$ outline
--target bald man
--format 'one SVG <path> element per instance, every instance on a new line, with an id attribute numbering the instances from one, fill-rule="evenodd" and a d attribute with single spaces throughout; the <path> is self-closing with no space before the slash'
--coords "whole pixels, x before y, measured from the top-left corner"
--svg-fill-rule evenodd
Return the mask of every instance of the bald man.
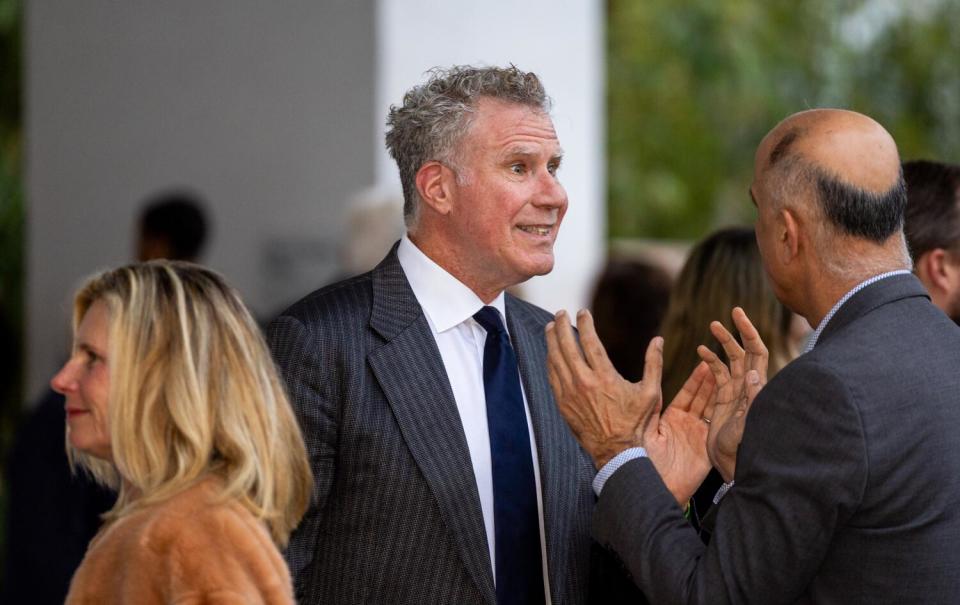
<path id="1" fill-rule="evenodd" d="M 912 275 L 902 229 L 906 195 L 895 142 L 881 126 L 866 116 L 841 110 L 812 110 L 788 117 L 763 139 L 756 154 L 751 196 L 757 208 L 756 232 L 765 267 L 780 300 L 817 327 L 807 351 L 765 384 L 766 351 L 742 310 L 733 312 L 746 351 L 717 323 L 711 327 L 731 359 L 727 366 L 701 346 L 704 362 L 663 416 L 657 415 L 662 340 L 651 342 L 643 383 L 627 384 L 608 364 L 587 313 L 578 314 L 583 353 L 577 346 L 565 313 L 547 328 L 551 379 L 562 413 L 598 467 L 594 536 L 620 556 L 652 603 L 956 603 L 960 598 L 960 449 L 960 329 L 931 303 L 921 283 Z M 712 538 L 706 547 L 685 521 L 681 506 L 712 462 L 729 486 L 718 506 Z M 715 405 L 703 402 L 702 391 L 710 388 L 708 366 L 716 381 Z"/>

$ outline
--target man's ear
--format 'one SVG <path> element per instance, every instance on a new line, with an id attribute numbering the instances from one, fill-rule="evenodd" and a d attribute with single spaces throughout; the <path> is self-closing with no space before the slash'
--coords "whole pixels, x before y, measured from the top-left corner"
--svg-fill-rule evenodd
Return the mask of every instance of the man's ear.
<path id="1" fill-rule="evenodd" d="M 956 285 L 957 274 L 960 270 L 958 263 L 952 263 L 948 252 L 942 248 L 935 248 L 921 255 L 916 264 L 916 271 L 918 276 L 932 294 L 945 294 L 951 291 Z"/>
<path id="2" fill-rule="evenodd" d="M 800 253 L 801 239 L 805 237 L 804 224 L 799 216 L 792 209 L 784 208 L 779 211 L 775 223 L 777 252 L 780 256 L 783 263 L 788 264 L 796 259 Z"/>
<path id="3" fill-rule="evenodd" d="M 453 199 L 451 185 L 455 176 L 451 170 L 439 162 L 433 161 L 424 164 L 418 171 L 415 178 L 415 183 L 422 202 L 436 212 L 443 215 L 449 213 L 452 207 Z"/>

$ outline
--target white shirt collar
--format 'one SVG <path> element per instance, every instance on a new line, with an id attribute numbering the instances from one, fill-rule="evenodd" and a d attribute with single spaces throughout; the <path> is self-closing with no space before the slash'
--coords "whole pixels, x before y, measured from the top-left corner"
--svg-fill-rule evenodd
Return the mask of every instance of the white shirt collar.
<path id="1" fill-rule="evenodd" d="M 400 242 L 397 253 L 399 262 L 416 297 L 431 325 L 437 333 L 442 333 L 460 324 L 470 318 L 484 306 L 483 301 L 469 288 L 426 255 L 404 234 Z M 502 292 L 488 305 L 495 307 L 500 313 L 505 319 L 505 304 L 504 293 Z"/>
<path id="2" fill-rule="evenodd" d="M 844 295 L 830 310 L 819 324 L 811 337 L 808 341 L 803 353 L 807 353 L 813 349 L 830 320 L 834 317 L 841 307 L 854 295 L 866 287 L 883 279 L 897 275 L 910 274 L 911 272 L 907 270 L 895 270 L 874 276 L 858 284 Z"/>

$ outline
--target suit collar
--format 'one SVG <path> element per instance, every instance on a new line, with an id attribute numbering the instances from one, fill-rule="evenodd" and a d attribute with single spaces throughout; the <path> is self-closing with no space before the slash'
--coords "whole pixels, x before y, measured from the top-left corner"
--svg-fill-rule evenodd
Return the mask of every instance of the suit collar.
<path id="1" fill-rule="evenodd" d="M 422 309 L 413 292 L 399 262 L 397 254 L 398 241 L 386 256 L 373 270 L 371 276 L 373 298 L 371 311 L 370 326 L 386 340 L 391 341 L 423 314 Z"/>
<path id="2" fill-rule="evenodd" d="M 824 328 L 817 342 L 818 345 L 825 342 L 847 325 L 880 306 L 901 299 L 920 296 L 929 298 L 927 291 L 919 280 L 912 274 L 900 274 L 883 279 L 863 288 L 848 299 L 837 311 Z"/>

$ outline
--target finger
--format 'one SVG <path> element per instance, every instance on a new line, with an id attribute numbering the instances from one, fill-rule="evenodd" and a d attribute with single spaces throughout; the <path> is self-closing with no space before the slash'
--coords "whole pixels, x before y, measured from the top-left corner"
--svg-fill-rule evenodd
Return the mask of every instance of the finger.
<path id="1" fill-rule="evenodd" d="M 651 387 L 655 386 L 658 391 L 661 387 L 663 364 L 663 338 L 658 336 L 651 339 L 646 351 L 644 367 L 642 379 L 644 386 Z"/>
<path id="2" fill-rule="evenodd" d="M 752 370 L 747 373 L 746 380 L 746 395 L 743 410 L 744 414 L 748 413 L 756 397 L 762 389 L 764 385 L 762 383 L 760 374 L 756 370 Z"/>
<path id="3" fill-rule="evenodd" d="M 555 397 L 559 404 L 565 390 L 571 386 L 572 380 L 571 373 L 564 359 L 560 349 L 555 322 L 549 322 L 545 329 L 545 337 L 547 345 L 547 353 L 548 369 L 551 385 L 554 390 Z"/>
<path id="4" fill-rule="evenodd" d="M 569 316 L 566 311 L 562 310 L 555 315 L 554 330 L 557 338 L 558 348 L 561 356 L 569 369 L 574 376 L 578 373 L 587 369 L 582 352 L 573 331 Z"/>
<path id="5" fill-rule="evenodd" d="M 742 377 L 744 370 L 744 362 L 745 352 L 730 332 L 719 322 L 715 321 L 710 323 L 710 331 L 722 346 L 730 362 L 730 370 L 731 376 L 735 379 Z"/>
<path id="6" fill-rule="evenodd" d="M 604 347 L 596 331 L 592 316 L 588 310 L 582 308 L 577 315 L 577 323 L 580 339 L 580 344 L 588 365 L 595 370 L 603 372 L 614 372 L 616 371 L 606 352 Z"/>
<path id="7" fill-rule="evenodd" d="M 712 373 L 705 362 L 700 362 L 684 383 L 680 390 L 671 402 L 669 408 L 681 411 L 688 412 L 692 411 L 691 407 L 698 393 L 705 378 L 709 376 L 712 383 L 713 381 Z"/>
<path id="8" fill-rule="evenodd" d="M 702 376 L 697 387 L 690 405 L 690 413 L 695 416 L 704 417 L 710 419 L 712 415 L 707 413 L 708 404 L 712 401 L 716 385 L 714 377 L 707 364 L 701 362 L 694 371 L 694 373 L 691 378 L 698 373 Z"/>
<path id="9" fill-rule="evenodd" d="M 740 334 L 747 356 L 746 369 L 752 369 L 758 372 L 761 383 L 765 383 L 767 374 L 769 359 L 769 353 L 757 330 L 741 307 L 735 307 L 733 311 L 733 320 Z"/>
<path id="10" fill-rule="evenodd" d="M 718 388 L 723 388 L 729 383 L 731 379 L 729 371 L 727 367 L 714 352 L 704 345 L 697 346 L 697 352 L 701 359 L 706 362 L 713 375 Z"/>

